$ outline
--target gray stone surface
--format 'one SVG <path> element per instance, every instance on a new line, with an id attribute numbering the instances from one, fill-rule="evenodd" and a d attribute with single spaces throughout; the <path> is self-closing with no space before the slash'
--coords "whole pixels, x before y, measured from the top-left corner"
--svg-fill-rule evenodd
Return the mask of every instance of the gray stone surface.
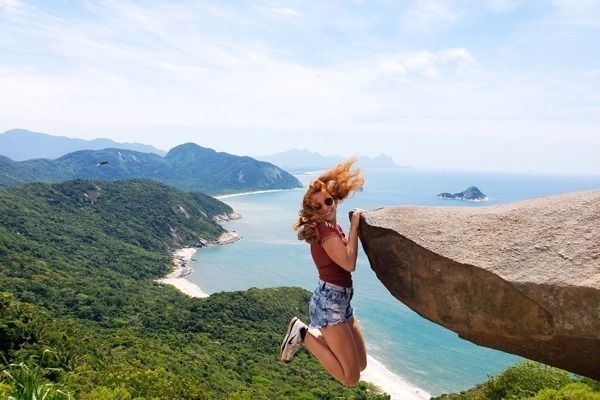
<path id="1" fill-rule="evenodd" d="M 359 232 L 362 245 L 377 276 L 394 296 L 422 316 L 457 333 L 463 338 L 480 345 L 519 355 L 596 379 L 600 379 L 600 189 L 485 207 L 430 207 L 408 206 L 390 207 L 364 212 Z"/>

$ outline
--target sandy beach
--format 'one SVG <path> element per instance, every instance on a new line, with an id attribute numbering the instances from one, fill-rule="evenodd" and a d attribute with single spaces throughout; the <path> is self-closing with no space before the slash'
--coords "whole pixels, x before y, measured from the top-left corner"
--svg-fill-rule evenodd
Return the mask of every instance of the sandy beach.
<path id="1" fill-rule="evenodd" d="M 290 190 L 288 189 L 270 189 L 272 190 L 267 190 L 248 192 L 244 192 L 214 196 L 214 198 L 219 199 L 219 200 L 234 197 L 247 195 L 251 195 L 264 193 L 279 192 L 277 191 Z"/>
<path id="2" fill-rule="evenodd" d="M 423 390 L 410 385 L 397 375 L 386 369 L 384 365 L 369 355 L 367 355 L 367 368 L 361 374 L 361 380 L 372 383 L 380 387 L 385 392 L 390 395 L 391 400 L 426 400 L 430 399 L 431 395 Z"/>
<path id="3" fill-rule="evenodd" d="M 203 298 L 210 296 L 195 284 L 184 278 L 192 272 L 192 270 L 188 265 L 197 249 L 195 248 L 183 248 L 173 252 L 173 261 L 175 265 L 175 270 L 165 277 L 157 280 L 158 282 L 175 286 L 178 289 L 182 292 L 192 297 L 196 297 Z"/>
<path id="4" fill-rule="evenodd" d="M 385 366 L 371 356 L 368 356 L 368 365 L 366 370 L 361 373 L 361 380 L 375 384 L 392 397 L 391 400 L 428 400 L 431 396 L 426 392 L 407 383 L 400 377 L 385 368 Z M 165 277 L 157 280 L 159 282 L 172 285 L 189 296 L 202 298 L 209 297 L 200 287 L 184 278 L 193 271 L 188 265 L 197 249 L 195 248 L 183 248 L 173 252 L 173 261 L 175 265 L 175 270 Z"/>

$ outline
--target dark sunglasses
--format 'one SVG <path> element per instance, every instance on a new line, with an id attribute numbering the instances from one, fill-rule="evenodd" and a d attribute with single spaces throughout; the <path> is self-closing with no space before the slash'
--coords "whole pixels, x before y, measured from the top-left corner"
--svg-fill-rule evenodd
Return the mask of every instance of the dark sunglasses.
<path id="1" fill-rule="evenodd" d="M 324 204 L 328 206 L 330 206 L 334 204 L 334 199 L 331 197 L 329 197 L 324 200 Z M 312 203 L 311 206 L 314 210 L 320 210 L 323 206 L 323 204 L 319 203 Z"/>

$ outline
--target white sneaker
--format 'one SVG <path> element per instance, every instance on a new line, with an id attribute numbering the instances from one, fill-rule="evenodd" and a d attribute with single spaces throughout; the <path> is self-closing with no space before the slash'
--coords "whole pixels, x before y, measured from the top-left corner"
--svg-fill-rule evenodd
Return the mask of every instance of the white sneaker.
<path id="1" fill-rule="evenodd" d="M 308 330 L 308 327 L 295 316 L 291 321 L 289 325 L 284 339 L 281 345 L 280 354 L 281 359 L 285 361 L 289 361 L 293 356 L 303 345 L 302 334 L 303 330 Z"/>

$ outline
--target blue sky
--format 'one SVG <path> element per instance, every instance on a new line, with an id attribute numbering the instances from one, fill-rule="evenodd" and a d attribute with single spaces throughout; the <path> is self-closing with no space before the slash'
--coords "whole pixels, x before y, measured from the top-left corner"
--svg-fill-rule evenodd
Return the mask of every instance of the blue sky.
<path id="1" fill-rule="evenodd" d="M 118 141 L 147 143 L 166 150 L 186 141 L 234 154 L 260 156 L 300 147 L 328 155 L 390 155 L 398 164 L 427 169 L 600 173 L 600 0 L 551 0 L 263 1 L 129 1 L 48 1 L 0 0 L 0 132 L 15 128 L 86 139 L 105 137 Z"/>

